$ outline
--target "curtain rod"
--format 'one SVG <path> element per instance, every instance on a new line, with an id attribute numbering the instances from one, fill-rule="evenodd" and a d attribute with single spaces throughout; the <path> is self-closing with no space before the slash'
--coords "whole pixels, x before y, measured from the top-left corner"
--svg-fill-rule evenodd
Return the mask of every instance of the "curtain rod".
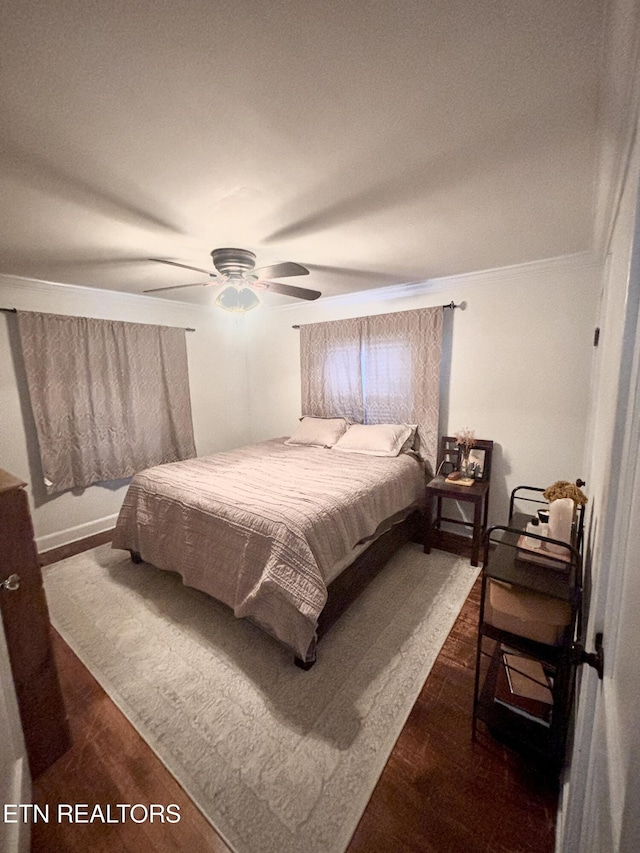
<path id="1" fill-rule="evenodd" d="M 0 307 L 0 312 L 9 313 L 17 313 L 17 308 L 4 308 Z M 196 328 L 186 327 L 183 329 L 188 332 L 192 332 L 196 331 Z M 163 325 L 161 324 L 148 324 L 151 325 Z M 121 321 L 124 322 L 130 322 L 128 321 Z"/>
<path id="2" fill-rule="evenodd" d="M 450 303 L 440 306 L 444 309 L 448 309 L 453 310 L 457 308 L 461 308 L 463 304 L 455 304 L 453 300 Z M 294 329 L 299 329 L 301 324 L 295 324 L 291 326 Z"/>

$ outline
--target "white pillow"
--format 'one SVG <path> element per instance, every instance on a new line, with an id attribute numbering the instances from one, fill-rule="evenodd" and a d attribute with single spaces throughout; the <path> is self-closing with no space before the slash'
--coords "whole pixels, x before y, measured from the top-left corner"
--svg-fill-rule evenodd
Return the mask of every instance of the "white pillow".
<path id="1" fill-rule="evenodd" d="M 326 418 L 303 417 L 293 435 L 285 441 L 285 444 L 294 445 L 332 447 L 349 427 L 349 422 L 344 418 Z"/>
<path id="2" fill-rule="evenodd" d="M 349 429 L 337 442 L 332 449 L 344 452 L 359 453 L 378 456 L 397 456 L 404 448 L 411 448 L 417 427 L 417 425 L 401 424 L 378 424 L 368 425 L 354 424 Z"/>

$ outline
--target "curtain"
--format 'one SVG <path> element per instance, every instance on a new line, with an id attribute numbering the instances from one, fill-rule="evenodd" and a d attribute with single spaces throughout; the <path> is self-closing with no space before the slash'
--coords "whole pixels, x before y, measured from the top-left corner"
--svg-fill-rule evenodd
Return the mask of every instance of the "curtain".
<path id="1" fill-rule="evenodd" d="M 438 445 L 439 390 L 443 311 L 442 307 L 436 307 L 301 326 L 302 414 L 319 417 L 349 417 L 360 423 L 417 423 L 418 427 L 416 448 L 431 470 L 435 470 Z"/>
<path id="2" fill-rule="evenodd" d="M 30 399 L 34 417 L 47 493 L 52 494 L 72 488 L 125 478 L 147 467 L 195 456 L 188 374 L 185 329 L 39 313 L 18 311 L 18 325 Z"/>
<path id="3" fill-rule="evenodd" d="M 339 321 L 307 325 L 300 328 L 301 344 L 302 414 L 320 417 L 347 417 L 358 423 L 364 422 L 364 404 L 362 390 L 361 359 L 362 325 L 358 318 Z"/>

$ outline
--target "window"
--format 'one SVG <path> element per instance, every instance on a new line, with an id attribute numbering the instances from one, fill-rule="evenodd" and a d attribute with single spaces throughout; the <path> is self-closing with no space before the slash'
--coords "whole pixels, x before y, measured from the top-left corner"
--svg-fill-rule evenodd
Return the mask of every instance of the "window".
<path id="1" fill-rule="evenodd" d="M 394 423 L 392 415 L 409 395 L 412 384 L 412 369 L 411 350 L 408 343 L 398 340 L 371 342 L 361 348 L 361 365 L 364 423 Z"/>
<path id="2" fill-rule="evenodd" d="M 359 423 L 417 423 L 420 454 L 434 466 L 437 453 L 439 400 L 439 378 L 442 329 L 442 308 L 438 307 L 301 326 L 301 341 L 302 414 L 319 417 L 349 417 Z"/>
<path id="3" fill-rule="evenodd" d="M 37 433 L 45 485 L 49 494 L 98 482 L 120 480 L 153 465 L 195 456 L 189 389 L 185 330 L 176 328 L 20 311 L 17 316 L 28 387 Z"/>

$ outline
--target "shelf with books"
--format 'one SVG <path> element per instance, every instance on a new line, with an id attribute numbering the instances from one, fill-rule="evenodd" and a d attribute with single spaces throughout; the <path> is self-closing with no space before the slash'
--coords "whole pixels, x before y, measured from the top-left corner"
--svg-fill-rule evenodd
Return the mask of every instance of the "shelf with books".
<path id="1" fill-rule="evenodd" d="M 511 746 L 527 752 L 531 757 L 544 760 L 549 759 L 551 725 L 553 717 L 553 703 L 532 700 L 520 695 L 510 688 L 504 659 L 505 655 L 504 648 L 501 644 L 497 643 L 493 652 L 488 658 L 488 668 L 475 711 L 476 718 L 484 723 L 495 736 Z"/>
<path id="2" fill-rule="evenodd" d="M 551 724 L 553 704 L 553 686 L 554 676 L 541 662 L 503 645 L 499 648 L 501 657 L 494 697 L 494 701 L 518 714 L 549 728 Z"/>

